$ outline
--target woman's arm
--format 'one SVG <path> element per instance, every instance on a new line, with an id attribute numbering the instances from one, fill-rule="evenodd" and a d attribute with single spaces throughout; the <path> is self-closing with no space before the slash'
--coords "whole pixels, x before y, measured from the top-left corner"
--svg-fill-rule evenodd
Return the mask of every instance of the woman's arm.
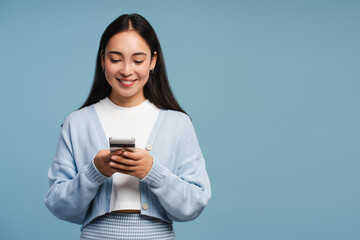
<path id="1" fill-rule="evenodd" d="M 99 172 L 94 165 L 93 161 L 90 161 L 86 164 L 82 165 L 79 169 L 75 162 L 74 146 L 71 138 L 69 121 L 65 121 L 59 138 L 56 154 L 54 159 L 49 169 L 48 174 L 50 184 L 50 188 L 45 198 L 45 204 L 52 213 L 59 218 L 68 221 L 80 224 L 82 223 L 91 202 L 97 193 L 100 186 L 109 177 L 107 177 Z"/>
<path id="2" fill-rule="evenodd" d="M 187 221 L 195 219 L 203 210 L 207 204 L 211 196 L 211 190 L 210 183 L 205 166 L 205 161 L 201 152 L 193 126 L 189 118 L 187 118 L 182 123 L 186 125 L 181 130 L 182 134 L 181 139 L 181 144 L 178 145 L 176 151 L 180 157 L 181 162 L 176 174 L 172 173 L 169 169 L 160 163 L 159 159 L 153 158 L 153 165 L 149 173 L 140 181 L 147 183 L 150 189 L 157 197 L 159 201 L 166 211 L 169 218 L 175 221 Z M 175 159 L 170 159 L 171 161 Z"/>
<path id="3" fill-rule="evenodd" d="M 200 215 L 200 214 L 206 206 L 211 196 L 210 184 L 203 162 L 203 158 L 195 160 L 193 162 L 181 167 L 178 175 L 171 173 L 169 169 L 160 164 L 158 161 L 154 160 L 153 168 L 146 178 L 142 179 L 141 181 L 148 183 L 150 189 L 157 197 L 159 201 L 166 211 L 169 219 L 176 221 L 189 221 L 194 219 Z"/>

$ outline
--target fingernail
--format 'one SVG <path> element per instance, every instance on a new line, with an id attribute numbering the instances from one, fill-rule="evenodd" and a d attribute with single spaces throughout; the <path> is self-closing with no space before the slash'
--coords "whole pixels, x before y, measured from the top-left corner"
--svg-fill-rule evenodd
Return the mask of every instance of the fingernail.
<path id="1" fill-rule="evenodd" d="M 112 160 L 116 160 L 116 156 L 112 156 L 111 158 Z"/>
<path id="2" fill-rule="evenodd" d="M 123 155 L 127 156 L 129 154 L 126 152 L 124 152 Z"/>

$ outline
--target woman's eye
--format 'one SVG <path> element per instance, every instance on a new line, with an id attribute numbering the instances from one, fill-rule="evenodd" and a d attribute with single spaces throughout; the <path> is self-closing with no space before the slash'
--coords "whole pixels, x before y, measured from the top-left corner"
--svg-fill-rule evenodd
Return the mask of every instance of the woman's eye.
<path id="1" fill-rule="evenodd" d="M 135 64 L 140 64 L 144 62 L 145 61 L 134 61 Z"/>
<path id="2" fill-rule="evenodd" d="M 115 59 L 111 59 L 109 60 L 113 63 L 120 62 L 122 60 Z"/>

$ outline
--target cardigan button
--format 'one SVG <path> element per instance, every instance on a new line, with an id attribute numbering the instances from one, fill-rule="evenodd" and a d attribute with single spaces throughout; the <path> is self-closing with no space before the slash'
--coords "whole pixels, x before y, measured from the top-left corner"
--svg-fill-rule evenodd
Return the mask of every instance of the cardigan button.
<path id="1" fill-rule="evenodd" d="M 144 210 L 148 209 L 148 203 L 147 205 L 146 203 L 142 205 L 142 207 Z"/>
<path id="2" fill-rule="evenodd" d="M 147 145 L 146 148 L 147 151 L 151 151 L 152 150 L 152 146 L 151 145 Z"/>

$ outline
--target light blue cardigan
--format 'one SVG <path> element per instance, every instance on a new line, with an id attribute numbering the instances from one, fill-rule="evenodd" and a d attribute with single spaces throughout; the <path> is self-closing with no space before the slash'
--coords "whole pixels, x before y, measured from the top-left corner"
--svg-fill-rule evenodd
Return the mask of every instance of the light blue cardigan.
<path id="1" fill-rule="evenodd" d="M 205 162 L 191 121 L 187 115 L 180 112 L 169 110 L 161 110 L 146 144 L 152 146 L 150 153 L 153 157 L 153 166 L 147 176 L 140 180 L 141 205 L 147 204 L 148 208 L 141 208 L 141 214 L 159 218 L 167 222 L 178 221 L 188 221 L 197 217 L 206 206 L 211 196 L 210 182 L 205 167 Z M 94 219 L 110 211 L 110 200 L 112 188 L 112 178 L 104 176 L 94 166 L 93 159 L 100 149 L 109 149 L 109 144 L 93 104 L 70 114 L 64 122 L 59 139 L 56 154 L 48 172 L 50 188 L 45 198 L 45 204 L 54 215 L 64 220 L 80 224 L 84 227 Z"/>

